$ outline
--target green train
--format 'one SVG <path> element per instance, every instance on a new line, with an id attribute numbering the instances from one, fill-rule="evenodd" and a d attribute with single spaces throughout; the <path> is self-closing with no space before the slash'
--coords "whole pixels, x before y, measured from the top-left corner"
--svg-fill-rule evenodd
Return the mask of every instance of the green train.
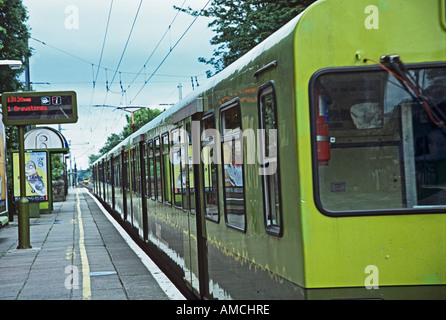
<path id="1" fill-rule="evenodd" d="M 180 286 L 187 287 L 197 298 L 212 299 L 446 299 L 446 0 L 326 0 L 318 1 L 244 56 L 124 141 L 94 164 L 94 186 L 96 195 L 136 234 L 152 255 L 160 258 L 163 266 L 176 276 Z"/>

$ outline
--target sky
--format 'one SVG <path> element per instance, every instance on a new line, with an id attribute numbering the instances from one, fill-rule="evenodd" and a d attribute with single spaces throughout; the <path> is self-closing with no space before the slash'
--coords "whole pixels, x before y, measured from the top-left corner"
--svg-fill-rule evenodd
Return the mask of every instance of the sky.
<path id="1" fill-rule="evenodd" d="M 30 78 L 34 91 L 73 91 L 77 92 L 79 121 L 75 124 L 62 124 L 62 133 L 71 144 L 72 167 L 75 161 L 78 169 L 88 169 L 88 155 L 96 154 L 104 145 L 108 136 L 114 133 L 120 133 L 126 123 L 126 116 L 131 114 L 114 108 L 120 106 L 140 106 L 163 109 L 179 101 L 179 91 L 178 87 L 181 82 L 183 98 L 192 92 L 191 76 L 194 80 L 194 86 L 206 83 L 206 71 L 211 67 L 197 61 L 199 57 L 210 58 L 215 48 L 209 44 L 214 34 L 208 27 L 209 19 L 201 16 L 193 23 L 194 17 L 175 10 L 173 6 L 201 9 L 207 4 L 207 0 L 22 0 L 30 15 L 27 24 L 31 30 L 31 38 L 28 43 L 33 52 L 30 62 Z"/>

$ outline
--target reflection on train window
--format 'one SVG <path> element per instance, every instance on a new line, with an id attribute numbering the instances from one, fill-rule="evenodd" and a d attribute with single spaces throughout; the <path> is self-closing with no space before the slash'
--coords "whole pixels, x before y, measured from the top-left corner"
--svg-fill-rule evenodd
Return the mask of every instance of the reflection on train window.
<path id="1" fill-rule="evenodd" d="M 182 197 L 182 206 L 185 211 L 189 208 L 189 198 L 187 195 L 187 187 L 188 179 L 186 164 L 186 159 L 188 156 L 188 149 L 187 147 L 188 143 L 188 139 L 187 134 L 183 127 L 181 127 L 180 132 L 180 138 L 181 144 L 180 142 L 181 148 L 180 152 L 181 158 L 181 173 Z"/>
<path id="2" fill-rule="evenodd" d="M 180 131 L 178 128 L 171 131 L 171 137 L 172 141 L 171 142 L 172 147 L 171 154 L 172 152 L 172 157 L 171 161 L 172 165 L 174 200 L 174 206 L 178 208 L 182 208 L 183 188 L 183 180 L 181 168 L 181 158 L 180 135 Z"/>
<path id="3" fill-rule="evenodd" d="M 140 171 L 139 150 L 139 146 L 135 146 L 137 147 L 131 149 L 131 167 L 132 173 L 131 171 L 132 181 L 132 189 L 135 193 L 139 194 L 141 193 L 140 182 Z"/>
<path id="4" fill-rule="evenodd" d="M 219 136 L 215 131 L 215 119 L 213 114 L 212 114 L 202 120 L 201 152 L 203 164 L 202 168 L 204 180 L 203 184 L 204 188 L 204 200 L 205 218 L 218 222 L 219 220 L 218 191 L 217 166 L 218 161 L 216 157 L 217 150 L 219 146 L 217 145 L 215 139 Z"/>
<path id="5" fill-rule="evenodd" d="M 125 190 L 129 190 L 129 179 L 130 181 L 129 174 L 129 165 L 128 167 L 129 161 L 129 156 L 128 152 L 124 151 L 123 155 L 124 159 L 123 176 L 123 186 Z"/>
<path id="6" fill-rule="evenodd" d="M 280 177 L 278 161 L 277 134 L 277 129 L 276 100 L 274 87 L 272 82 L 260 90 L 259 97 L 259 128 L 263 130 L 264 134 L 260 135 L 261 139 L 260 146 L 262 157 L 259 165 L 262 170 L 264 209 L 266 230 L 277 235 L 281 233 L 281 211 L 280 186 Z"/>
<path id="7" fill-rule="evenodd" d="M 405 208 L 424 209 L 433 209 L 446 206 L 446 129 L 443 121 L 446 110 L 446 67 L 417 68 L 408 71 L 405 75 L 421 95 L 416 93 L 387 72 L 381 70 L 326 73 L 319 76 L 314 83 L 313 90 L 314 132 L 313 140 L 317 147 L 316 162 L 320 205 L 329 212 L 346 211 L 397 209 Z"/>
<path id="8" fill-rule="evenodd" d="M 121 187 L 121 181 L 120 162 L 120 158 L 118 157 L 114 157 L 112 160 L 112 162 L 114 170 L 114 186 Z"/>
<path id="9" fill-rule="evenodd" d="M 163 198 L 162 194 L 162 190 L 161 161 L 160 138 L 158 137 L 154 139 L 155 155 L 155 165 L 156 185 L 156 197 L 157 201 L 162 202 Z"/>
<path id="10" fill-rule="evenodd" d="M 153 200 L 157 199 L 156 198 L 155 193 L 155 166 L 154 157 L 153 142 L 151 139 L 148 143 L 148 169 L 147 174 L 149 178 L 148 185 L 149 185 L 148 192 L 149 197 Z"/>
<path id="11" fill-rule="evenodd" d="M 185 148 L 188 148 L 187 159 L 188 178 L 187 182 L 188 190 L 187 190 L 190 213 L 194 213 L 195 211 L 195 198 L 194 179 L 193 162 L 192 155 L 193 157 L 192 146 L 191 131 L 191 127 L 190 122 L 186 122 L 186 128 L 187 136 L 189 137 L 188 141 L 185 141 Z"/>
<path id="12" fill-rule="evenodd" d="M 147 145 L 145 144 L 140 144 L 141 149 L 140 152 L 142 156 L 140 159 L 142 161 L 140 165 L 141 165 L 141 192 L 146 198 L 148 194 L 148 176 L 147 165 L 148 161 L 147 157 L 147 153 L 146 148 L 147 150 Z"/>
<path id="13" fill-rule="evenodd" d="M 238 102 L 221 109 L 221 135 L 222 137 L 221 146 L 223 161 L 223 185 L 224 207 L 225 217 L 227 225 L 234 227 L 241 230 L 245 230 L 245 204 L 243 162 L 243 153 L 241 125 L 240 106 Z"/>
<path id="14" fill-rule="evenodd" d="M 170 134 L 166 133 L 162 135 L 162 154 L 163 164 L 164 194 L 164 198 L 166 203 L 170 205 L 172 204 L 171 199 L 171 180 L 170 167 L 169 152 L 170 148 L 169 143 L 169 135 Z"/>
<path id="15" fill-rule="evenodd" d="M 136 151 L 135 156 L 134 154 L 135 168 L 135 174 L 136 192 L 139 194 L 141 194 L 142 190 L 141 181 L 141 170 L 140 165 L 141 167 L 140 156 L 140 148 L 138 144 L 135 149 Z"/>
<path id="16" fill-rule="evenodd" d="M 106 171 L 107 171 L 106 175 L 107 181 L 106 179 L 107 184 L 108 184 L 112 185 L 111 172 L 111 160 L 110 158 L 107 162 L 106 160 L 105 166 L 106 164 Z"/>
<path id="17" fill-rule="evenodd" d="M 130 183 L 132 191 L 135 192 L 137 191 L 136 186 L 136 179 L 135 175 L 136 171 L 135 166 L 135 148 L 131 148 L 133 149 L 130 149 Z"/>

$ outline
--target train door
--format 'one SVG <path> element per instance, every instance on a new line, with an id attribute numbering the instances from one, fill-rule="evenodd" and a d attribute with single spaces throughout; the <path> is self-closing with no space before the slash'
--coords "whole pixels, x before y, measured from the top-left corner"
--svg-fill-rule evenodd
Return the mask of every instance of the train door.
<path id="1" fill-rule="evenodd" d="M 115 183 L 114 178 L 115 174 L 114 169 L 114 158 L 112 155 L 109 161 L 109 165 L 110 173 L 109 182 L 111 186 L 111 205 L 112 209 L 115 209 L 115 200 L 116 202 L 115 193 Z"/>
<path id="2" fill-rule="evenodd" d="M 203 236 L 203 221 L 201 213 L 200 200 L 200 176 L 199 172 L 200 165 L 199 152 L 193 149 L 199 149 L 200 133 L 200 121 L 192 121 L 194 117 L 189 117 L 184 123 L 183 127 L 186 133 L 186 138 L 182 140 L 182 150 L 184 153 L 184 163 L 182 173 L 185 185 L 185 194 L 183 194 L 183 201 L 187 217 L 187 237 L 184 242 L 185 246 L 185 260 L 186 266 L 185 270 L 188 274 L 186 275 L 187 279 L 193 290 L 202 296 L 206 295 L 206 287 L 207 281 L 205 281 L 207 269 L 205 267 L 205 244 Z"/>
<path id="3" fill-rule="evenodd" d="M 128 212 L 127 207 L 127 203 L 128 185 L 128 154 L 124 148 L 121 152 L 121 156 L 122 178 L 121 177 L 122 183 L 122 201 L 123 206 L 122 215 L 124 221 L 128 220 L 127 219 Z"/>
<path id="4" fill-rule="evenodd" d="M 185 213 L 184 225 L 187 230 L 184 240 L 185 277 L 194 291 L 199 292 L 199 281 L 197 257 L 197 241 L 195 201 L 193 158 L 192 150 L 191 127 L 190 118 L 184 121 L 183 129 L 185 134 L 181 141 L 181 153 L 182 157 L 181 166 L 181 176 L 183 187 L 183 209 Z"/>
<path id="5" fill-rule="evenodd" d="M 183 233 L 184 266 L 185 279 L 193 291 L 203 297 L 208 295 L 207 267 L 206 266 L 206 243 L 203 235 L 205 234 L 205 226 L 202 214 L 200 197 L 202 176 L 200 169 L 200 133 L 200 122 L 203 110 L 203 98 L 198 98 L 185 107 L 178 111 L 172 115 L 172 122 L 178 126 L 172 132 L 172 138 L 174 145 L 178 145 L 180 149 L 173 147 L 174 154 L 181 159 L 179 166 L 176 162 L 172 170 L 174 177 L 174 186 L 173 190 L 174 198 L 174 206 L 178 209 L 182 209 Z M 178 139 L 180 143 L 175 143 Z"/>
<path id="6" fill-rule="evenodd" d="M 141 192 L 142 220 L 142 238 L 147 241 L 148 237 L 148 231 L 147 210 L 147 199 L 148 195 L 147 194 L 148 190 L 147 179 L 148 179 L 147 166 L 148 161 L 147 156 L 147 146 L 144 142 L 144 139 L 142 138 L 139 143 L 140 152 L 139 157 L 140 155 L 140 169 L 141 185 L 140 183 Z"/>
<path id="7" fill-rule="evenodd" d="M 102 197 L 105 203 L 107 200 L 107 196 L 105 190 L 106 181 L 105 168 L 105 160 L 102 160 L 101 165 L 101 175 L 102 189 L 102 193 L 103 197 Z"/>

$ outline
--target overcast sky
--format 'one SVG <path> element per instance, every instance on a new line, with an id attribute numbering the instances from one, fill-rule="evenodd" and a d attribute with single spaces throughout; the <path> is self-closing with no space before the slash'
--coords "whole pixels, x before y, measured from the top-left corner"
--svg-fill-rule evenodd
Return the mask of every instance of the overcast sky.
<path id="1" fill-rule="evenodd" d="M 197 61 L 199 57 L 211 58 L 213 49 L 209 42 L 214 33 L 207 27 L 209 20 L 203 17 L 199 17 L 148 83 L 144 85 L 181 36 L 191 24 L 194 18 L 184 13 L 179 13 L 174 22 L 177 11 L 173 9 L 174 5 L 201 9 L 209 0 L 141 0 L 114 0 L 101 62 L 98 69 L 110 8 L 111 0 L 22 0 L 29 13 L 29 19 L 27 23 L 31 29 L 31 36 L 39 41 L 30 38 L 29 45 L 34 49 L 30 62 L 30 72 L 33 89 L 39 91 L 73 90 L 77 92 L 79 119 L 78 123 L 62 125 L 62 134 L 71 142 L 72 156 L 76 161 L 78 169 L 88 168 L 88 156 L 101 148 L 110 134 L 120 132 L 126 122 L 125 117 L 128 113 L 110 108 L 100 108 L 91 106 L 104 104 L 112 106 L 137 105 L 158 107 L 159 104 L 169 104 L 178 102 L 178 83 L 182 84 L 183 98 L 192 91 L 190 76 L 196 77 L 200 86 L 206 82 L 205 72 L 211 67 Z M 128 38 L 127 47 L 117 73 L 118 65 Z M 130 37 L 129 35 L 139 7 L 139 12 Z M 166 36 L 154 52 L 157 45 L 166 32 Z M 106 87 L 107 79 L 109 84 L 108 94 Z M 143 69 L 139 76 L 134 78 L 141 69 Z M 93 89 L 93 79 L 97 80 Z M 153 55 L 144 68 L 146 61 Z"/>

